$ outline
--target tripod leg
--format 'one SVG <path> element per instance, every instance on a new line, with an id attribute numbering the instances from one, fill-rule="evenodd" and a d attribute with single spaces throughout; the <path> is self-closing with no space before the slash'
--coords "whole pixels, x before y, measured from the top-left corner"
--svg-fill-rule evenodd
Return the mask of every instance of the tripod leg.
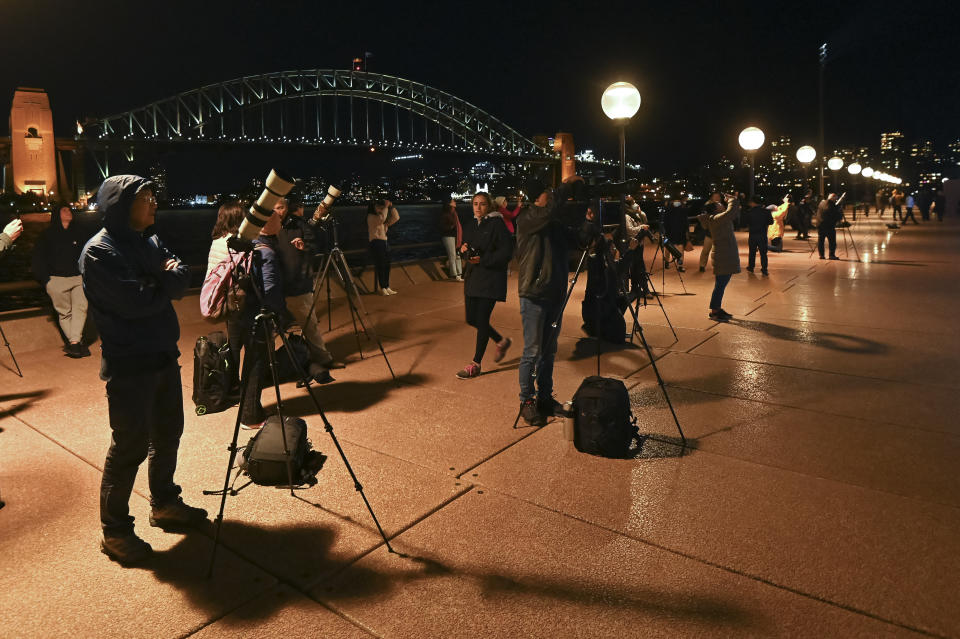
<path id="1" fill-rule="evenodd" d="M 399 384 L 399 380 L 394 372 L 378 335 L 372 327 L 368 328 L 364 322 L 363 315 L 369 316 L 360 298 L 359 293 L 348 270 L 345 258 L 341 252 L 337 249 L 338 263 L 343 269 L 343 272 L 347 278 L 348 288 L 351 290 L 347 292 L 348 301 L 352 307 L 355 302 L 356 306 L 356 316 L 367 335 L 372 335 L 377 344 L 392 377 L 397 384 Z M 351 300 L 350 291 L 354 292 L 356 296 L 356 300 Z"/>
<path id="2" fill-rule="evenodd" d="M 642 328 L 637 318 L 636 324 L 639 338 L 645 349 L 649 359 L 651 366 L 655 373 L 659 385 L 670 410 L 684 446 L 686 445 L 686 440 L 668 393 L 655 361 L 653 354 L 644 336 Z M 636 314 L 633 310 L 635 318 L 636 320 Z"/>
<path id="3" fill-rule="evenodd" d="M 2 325 L 0 325 L 0 334 L 15 366 L 18 376 L 22 378 L 23 375 L 15 356 L 13 352 L 10 344 L 3 330 Z"/>
<path id="4" fill-rule="evenodd" d="M 291 496 L 295 496 L 294 490 L 291 455 L 287 445 L 286 428 L 283 412 L 275 354 L 273 348 L 275 334 L 281 334 L 281 340 L 295 370 L 299 368 L 285 335 L 280 332 L 272 315 L 263 316 L 262 326 L 266 348 L 267 360 L 271 376 L 277 404 L 278 418 L 279 418 L 289 487 Z"/>
<path id="5" fill-rule="evenodd" d="M 332 331 L 332 307 L 331 286 L 329 278 L 326 278 L 327 307 L 328 325 L 328 331 Z"/>
<path id="6" fill-rule="evenodd" d="M 241 422 L 241 416 L 247 393 L 248 383 L 252 367 L 253 355 L 248 348 L 244 354 L 241 379 L 241 392 L 231 444 L 228 448 L 230 454 L 223 489 L 220 493 L 221 501 L 218 513 L 215 519 L 215 528 L 214 541 L 207 573 L 207 578 L 212 577 L 220 536 L 226 500 L 230 485 L 230 474 L 235 462 L 238 451 L 237 446 Z M 256 324 L 252 330 L 256 332 Z"/>

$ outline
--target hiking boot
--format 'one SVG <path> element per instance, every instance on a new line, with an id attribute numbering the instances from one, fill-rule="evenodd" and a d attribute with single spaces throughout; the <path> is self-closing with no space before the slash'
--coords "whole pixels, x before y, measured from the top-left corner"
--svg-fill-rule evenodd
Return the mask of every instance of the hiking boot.
<path id="1" fill-rule="evenodd" d="M 521 406 L 520 415 L 523 420 L 530 426 L 540 427 L 546 425 L 546 417 L 540 413 L 535 400 L 531 398 L 523 401 Z"/>
<path id="2" fill-rule="evenodd" d="M 830 255 L 829 260 L 839 260 L 840 258 L 836 256 L 831 256 Z"/>
<path id="3" fill-rule="evenodd" d="M 131 532 L 126 535 L 118 536 L 112 536 L 102 535 L 100 539 L 100 550 L 111 559 L 125 566 L 137 563 L 151 556 L 153 551 L 151 546 Z"/>
<path id="4" fill-rule="evenodd" d="M 546 416 L 563 417 L 568 418 L 574 416 L 574 411 L 566 408 L 565 405 L 551 397 L 544 402 L 538 402 L 538 409 L 541 415 Z"/>
<path id="5" fill-rule="evenodd" d="M 754 271 L 754 267 L 748 266 L 745 270 L 751 273 L 755 272 Z"/>
<path id="6" fill-rule="evenodd" d="M 154 506 L 149 517 L 150 525 L 164 529 L 171 528 L 194 527 L 206 521 L 207 511 L 203 509 L 190 506 L 184 503 L 179 496 L 176 500 L 162 506 Z"/>
<path id="7" fill-rule="evenodd" d="M 724 320 L 728 320 L 733 318 L 733 315 L 727 312 L 723 309 L 721 307 L 718 312 L 720 315 Z"/>
<path id="8" fill-rule="evenodd" d="M 509 337 L 505 337 L 500 343 L 496 344 L 496 352 L 494 358 L 494 362 L 497 363 L 503 360 L 507 351 L 511 345 L 512 341 Z"/>
<path id="9" fill-rule="evenodd" d="M 761 272 L 763 276 L 767 276 L 769 275 L 768 270 L 764 269 L 762 269 Z"/>
<path id="10" fill-rule="evenodd" d="M 460 379 L 468 379 L 478 377 L 481 373 L 481 369 L 480 365 L 473 362 L 468 364 L 461 370 L 456 373 L 456 377 Z"/>

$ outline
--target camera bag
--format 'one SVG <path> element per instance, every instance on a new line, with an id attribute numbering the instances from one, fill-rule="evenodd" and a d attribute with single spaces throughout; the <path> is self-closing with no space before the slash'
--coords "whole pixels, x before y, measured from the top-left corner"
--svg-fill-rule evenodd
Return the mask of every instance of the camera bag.
<path id="1" fill-rule="evenodd" d="M 255 484 L 266 486 L 288 486 L 288 479 L 286 462 L 287 457 L 284 451 L 284 430 L 286 437 L 286 448 L 290 453 L 291 471 L 294 485 L 316 484 L 315 476 L 322 466 L 326 458 L 318 452 L 313 450 L 307 436 L 307 425 L 303 419 L 292 416 L 285 416 L 283 430 L 281 426 L 279 416 L 275 415 L 269 417 L 261 428 L 249 441 L 244 450 L 241 468 Z"/>
<path id="2" fill-rule="evenodd" d="M 232 370 L 229 346 L 226 335 L 221 331 L 214 331 L 205 336 L 198 337 L 195 344 L 194 358 L 193 400 L 197 415 L 220 412 L 236 404 L 240 397 L 239 380 L 236 372 Z"/>
<path id="3" fill-rule="evenodd" d="M 573 397 L 574 421 L 574 444 L 577 450 L 594 455 L 612 458 L 629 458 L 637 451 L 632 446 L 638 435 L 636 420 L 632 413 L 628 391 L 621 380 L 594 376 L 585 378 Z"/>

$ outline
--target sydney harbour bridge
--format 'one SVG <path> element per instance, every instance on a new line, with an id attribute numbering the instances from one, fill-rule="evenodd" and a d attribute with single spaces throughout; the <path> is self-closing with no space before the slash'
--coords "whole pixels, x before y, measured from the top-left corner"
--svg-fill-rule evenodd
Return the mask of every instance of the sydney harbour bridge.
<path id="1" fill-rule="evenodd" d="M 77 146 L 92 152 L 102 177 L 111 174 L 110 158 L 120 153 L 130 162 L 139 149 L 192 145 L 282 145 L 312 147 L 370 146 L 401 151 L 470 153 L 531 162 L 551 161 L 559 156 L 551 148 L 537 143 L 479 107 L 426 84 L 384 74 L 349 70 L 313 69 L 248 76 L 194 89 L 115 115 L 87 120 L 78 126 Z"/>

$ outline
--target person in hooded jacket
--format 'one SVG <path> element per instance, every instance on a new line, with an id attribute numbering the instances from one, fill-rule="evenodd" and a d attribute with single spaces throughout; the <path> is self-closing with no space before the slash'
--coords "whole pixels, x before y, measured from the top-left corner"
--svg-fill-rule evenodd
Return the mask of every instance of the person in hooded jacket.
<path id="1" fill-rule="evenodd" d="M 572 415 L 553 396 L 553 383 L 552 374 L 569 271 L 567 230 L 561 219 L 561 209 L 571 190 L 569 181 L 554 191 L 532 181 L 526 190 L 533 202 L 521 211 L 517 218 L 518 289 L 524 338 L 524 348 L 519 368 L 519 377 L 521 408 L 520 415 L 530 426 L 543 426 L 548 416 L 568 416 Z M 575 175 L 570 181 L 583 180 Z"/>
<path id="2" fill-rule="evenodd" d="M 462 380 L 480 376 L 481 364 L 488 342 L 492 339 L 496 345 L 495 363 L 501 361 L 512 342 L 510 338 L 501 336 L 489 323 L 496 301 L 506 301 L 507 283 L 507 269 L 513 254 L 514 242 L 499 211 L 494 210 L 494 203 L 487 192 L 478 192 L 473 198 L 474 221 L 465 225 L 460 251 L 465 258 L 464 287 L 466 322 L 477 330 L 474 359 L 455 375 Z"/>
<path id="3" fill-rule="evenodd" d="M 150 525 L 166 529 L 197 525 L 206 520 L 205 510 L 186 505 L 180 497 L 181 489 L 174 481 L 178 450 L 184 422 L 178 346 L 180 328 L 172 300 L 181 298 L 189 285 L 190 270 L 150 230 L 158 207 L 151 181 L 137 175 L 118 175 L 105 179 L 96 197 L 105 227 L 88 241 L 78 262 L 84 291 L 93 319 L 101 337 L 101 379 L 105 380 L 112 438 L 104 466 L 100 491 L 101 551 L 122 564 L 138 562 L 151 554 L 151 546 L 134 534 L 134 518 L 130 515 L 128 503 L 139 466 L 149 455 L 148 472 L 151 508 Z"/>
<path id="4" fill-rule="evenodd" d="M 78 261 L 82 250 L 90 235 L 74 217 L 73 212 L 67 204 L 57 204 L 52 209 L 50 226 L 39 236 L 32 258 L 32 269 L 34 276 L 46 290 L 59 316 L 59 323 L 67 342 L 63 349 L 66 355 L 73 358 L 90 356 L 89 348 L 82 342 L 83 331 L 87 316 L 87 301 L 83 291 Z"/>

